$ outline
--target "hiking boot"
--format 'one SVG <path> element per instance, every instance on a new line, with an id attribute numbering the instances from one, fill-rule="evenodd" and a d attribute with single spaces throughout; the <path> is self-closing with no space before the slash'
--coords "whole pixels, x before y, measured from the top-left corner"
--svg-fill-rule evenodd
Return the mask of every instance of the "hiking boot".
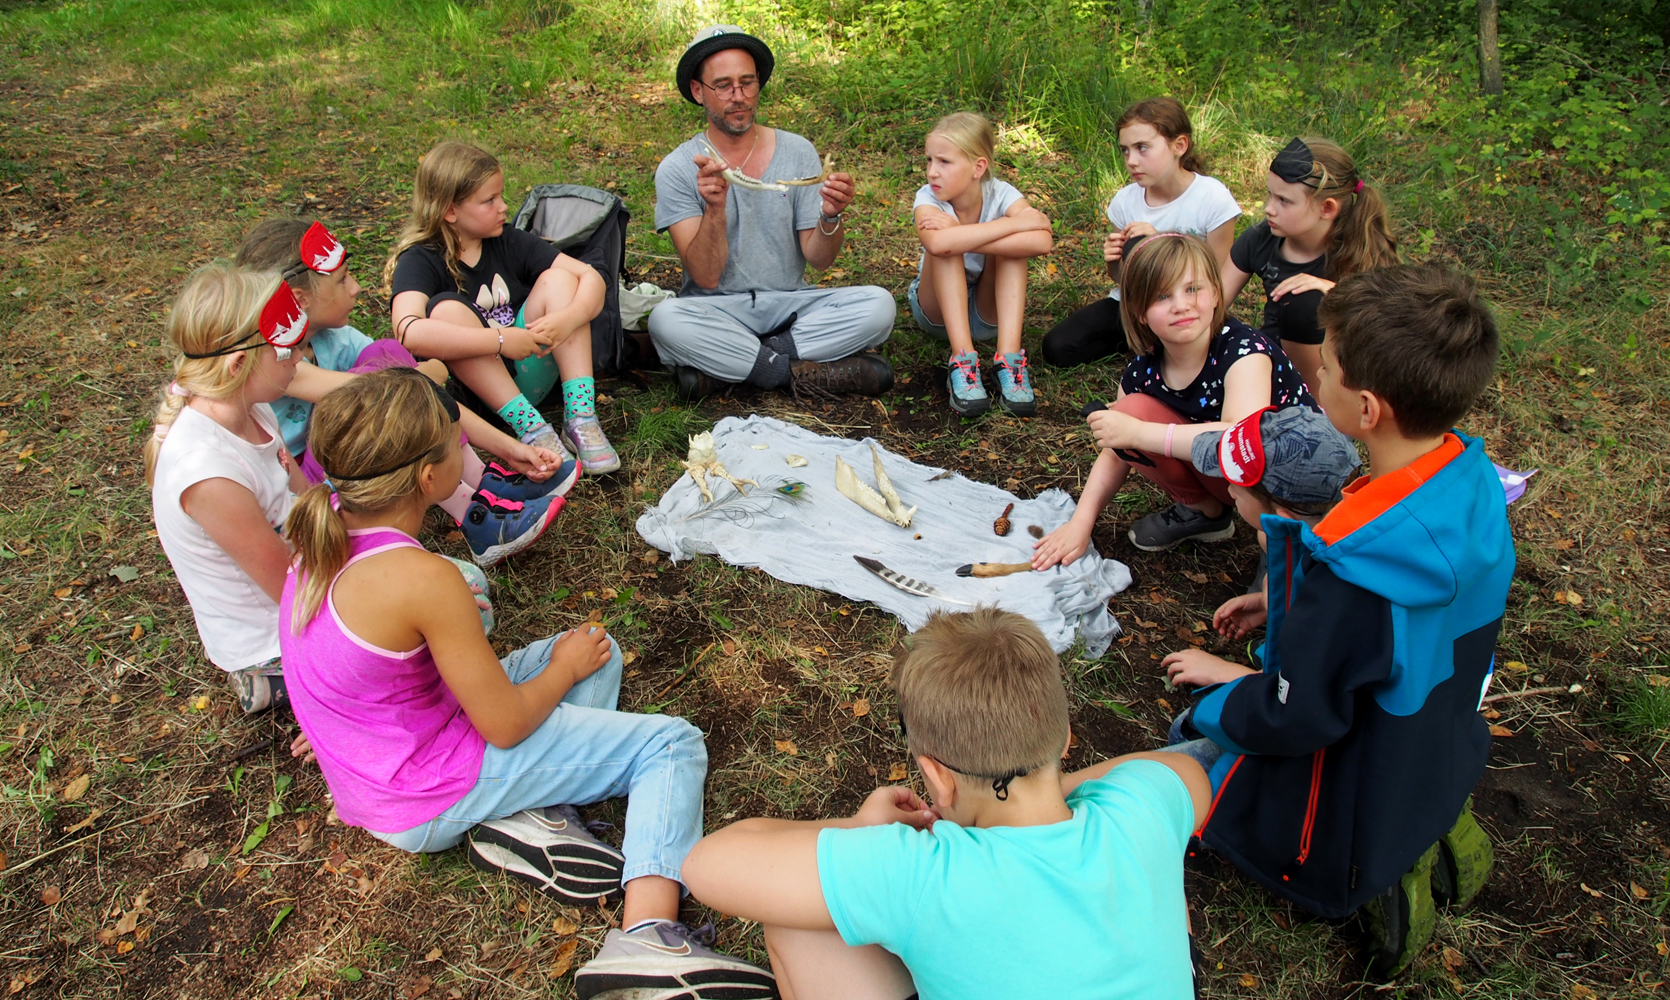
<path id="1" fill-rule="evenodd" d="M 620 457 L 607 438 L 597 418 L 593 416 L 571 418 L 564 425 L 563 436 L 571 446 L 585 472 L 590 476 L 618 471 L 621 465 Z"/>
<path id="2" fill-rule="evenodd" d="M 553 806 L 522 811 L 504 818 L 482 822 L 469 832 L 469 861 L 475 867 L 490 871 L 499 871 L 538 887 L 543 893 L 570 905 L 601 905 L 617 901 L 624 896 L 621 881 L 625 855 L 591 835 L 572 806 Z"/>
<path id="3" fill-rule="evenodd" d="M 1432 871 L 1432 892 L 1436 905 L 1463 909 L 1470 905 L 1487 880 L 1493 866 L 1493 850 L 1488 836 L 1472 816 L 1470 797 L 1455 824 L 1439 841 Z"/>
<path id="4" fill-rule="evenodd" d="M 1013 415 L 1025 417 L 1035 416 L 1037 409 L 1035 395 L 1031 384 L 1025 350 L 1000 355 L 994 360 L 1000 393 L 1000 406 Z"/>
<path id="5" fill-rule="evenodd" d="M 523 502 L 502 499 L 485 490 L 477 489 L 464 520 L 458 525 L 469 547 L 473 561 L 479 566 L 487 568 L 531 545 L 545 530 L 566 503 L 563 497 L 554 495 Z"/>
<path id="6" fill-rule="evenodd" d="M 714 936 L 711 924 L 697 931 L 671 920 L 658 920 L 627 931 L 610 929 L 598 954 L 575 973 L 574 986 L 580 1000 L 762 1000 L 776 1000 L 778 993 L 771 972 L 711 950 Z"/>
<path id="7" fill-rule="evenodd" d="M 799 361 L 792 366 L 790 374 L 790 391 L 798 400 L 803 394 L 819 398 L 832 399 L 839 394 L 855 394 L 875 397 L 889 391 L 894 385 L 894 371 L 890 363 L 877 352 L 865 351 L 834 361 L 825 362 Z"/>
<path id="8" fill-rule="evenodd" d="M 1211 518 L 1180 503 L 1174 503 L 1165 510 L 1149 514 L 1135 522 L 1127 534 L 1135 548 L 1150 552 L 1165 551 L 1184 541 L 1216 542 L 1232 538 L 1234 531 L 1234 510 L 1227 507 L 1219 517 Z"/>
<path id="9" fill-rule="evenodd" d="M 981 415 L 989 409 L 990 399 L 983 386 L 978 356 L 973 350 L 952 356 L 948 367 L 947 382 L 950 408 L 961 416 L 972 417 Z"/>
<path id="10" fill-rule="evenodd" d="M 696 401 L 723 391 L 734 386 L 734 384 L 714 377 L 696 368 L 688 366 L 673 365 L 676 395 L 681 399 L 688 401 Z"/>
<path id="11" fill-rule="evenodd" d="M 1436 845 L 1426 851 L 1409 871 L 1387 890 L 1364 904 L 1359 913 L 1368 935 L 1368 975 L 1386 982 L 1404 971 L 1431 940 L 1436 922 L 1436 912 L 1431 892 L 1432 872 L 1438 849 Z"/>
<path id="12" fill-rule="evenodd" d="M 570 460 L 564 462 L 554 474 L 542 481 L 537 481 L 496 461 L 487 462 L 477 488 L 488 491 L 500 499 L 525 502 L 551 495 L 565 496 L 580 477 L 581 470 L 578 462 Z"/>
<path id="13" fill-rule="evenodd" d="M 530 446 L 544 448 L 557 454 L 562 462 L 567 462 L 573 459 L 558 433 L 547 421 L 520 437 L 521 442 Z"/>

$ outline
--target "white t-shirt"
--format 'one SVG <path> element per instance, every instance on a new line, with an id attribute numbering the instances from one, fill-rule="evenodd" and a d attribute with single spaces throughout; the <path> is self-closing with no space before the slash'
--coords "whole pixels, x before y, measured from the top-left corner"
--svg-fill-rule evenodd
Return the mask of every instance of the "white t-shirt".
<path id="1" fill-rule="evenodd" d="M 1106 215 L 1114 230 L 1120 230 L 1134 222 L 1146 222 L 1160 232 L 1176 232 L 1196 235 L 1203 238 L 1215 228 L 1240 217 L 1242 210 L 1226 186 L 1213 177 L 1197 173 L 1189 186 L 1176 198 L 1162 206 L 1154 207 L 1147 203 L 1145 190 L 1137 184 L 1130 184 L 1119 190 L 1107 206 Z M 1119 292 L 1116 287 L 1111 293 L 1112 298 L 1119 299 Z"/>
<path id="2" fill-rule="evenodd" d="M 998 179 L 989 179 L 982 183 L 982 205 L 978 223 L 986 223 L 1003 217 L 1011 206 L 1024 198 L 1023 194 L 1011 184 Z M 956 209 L 948 202 L 938 200 L 929 185 L 925 184 L 916 193 L 912 209 L 924 206 L 936 208 L 957 219 Z M 986 255 L 978 253 L 965 253 L 963 257 L 967 282 L 972 286 L 983 273 Z M 919 257 L 919 276 L 925 259 L 925 253 Z"/>
<path id="3" fill-rule="evenodd" d="M 268 443 L 258 446 L 243 440 L 207 416 L 187 406 L 170 427 L 159 451 L 152 491 L 153 514 L 160 541 L 191 606 L 199 635 L 210 661 L 229 672 L 279 657 L 278 606 L 183 509 L 179 498 L 188 487 L 207 479 L 224 478 L 250 489 L 275 532 L 281 530 L 292 504 L 288 468 L 291 461 L 270 406 L 260 403 L 253 408 L 256 421 L 271 437 Z"/>

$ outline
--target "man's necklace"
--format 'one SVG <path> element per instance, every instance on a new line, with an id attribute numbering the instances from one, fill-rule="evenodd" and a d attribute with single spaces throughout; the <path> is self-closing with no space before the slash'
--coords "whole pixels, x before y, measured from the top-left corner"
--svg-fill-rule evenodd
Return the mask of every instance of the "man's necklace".
<path id="1" fill-rule="evenodd" d="M 754 142 L 750 148 L 750 152 L 740 164 L 733 165 L 733 167 L 745 175 L 747 175 L 746 167 L 757 149 L 761 133 L 759 128 L 756 124 L 753 128 L 755 132 L 755 138 Z"/>

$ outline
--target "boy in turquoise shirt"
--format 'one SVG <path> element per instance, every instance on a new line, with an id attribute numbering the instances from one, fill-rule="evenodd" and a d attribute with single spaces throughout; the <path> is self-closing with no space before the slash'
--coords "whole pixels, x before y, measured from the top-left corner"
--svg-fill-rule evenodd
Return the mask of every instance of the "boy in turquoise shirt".
<path id="1" fill-rule="evenodd" d="M 1034 623 L 1016 614 L 981 608 L 971 613 L 934 615 L 893 667 L 902 725 L 930 796 L 928 803 L 904 786 L 880 788 L 852 818 L 809 822 L 758 818 L 738 822 L 703 839 L 686 859 L 682 875 L 695 898 L 720 911 L 763 924 L 779 989 L 784 999 L 961 1000 L 1075 997 L 1186 1000 L 1194 993 L 1182 875 L 1185 845 L 1209 807 L 1210 791 L 1203 769 L 1185 754 L 1130 754 L 1066 776 L 1058 768 L 1069 737 L 1066 695 L 1055 655 Z"/>

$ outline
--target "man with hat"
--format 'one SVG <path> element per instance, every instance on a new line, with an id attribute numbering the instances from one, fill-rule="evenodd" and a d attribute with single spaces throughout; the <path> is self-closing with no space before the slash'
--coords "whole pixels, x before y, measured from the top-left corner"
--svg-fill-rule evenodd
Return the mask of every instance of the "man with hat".
<path id="1" fill-rule="evenodd" d="M 844 215 L 856 192 L 852 175 L 832 172 L 819 184 L 791 185 L 780 191 L 730 182 L 725 173 L 768 184 L 817 178 L 824 173 L 817 151 L 804 137 L 755 122 L 759 96 L 774 68 L 774 57 L 765 42 L 729 24 L 702 29 L 687 47 L 675 71 L 680 95 L 706 112 L 707 128 L 666 155 L 656 170 L 656 227 L 670 235 L 683 263 L 684 281 L 678 297 L 658 303 L 647 323 L 659 357 L 673 366 L 681 396 L 696 399 L 734 382 L 821 396 L 837 393 L 881 394 L 893 386 L 893 370 L 874 349 L 890 336 L 897 308 L 891 293 L 876 286 L 817 288 L 805 282 L 805 265 L 825 271 L 841 250 L 846 230 Z"/>

